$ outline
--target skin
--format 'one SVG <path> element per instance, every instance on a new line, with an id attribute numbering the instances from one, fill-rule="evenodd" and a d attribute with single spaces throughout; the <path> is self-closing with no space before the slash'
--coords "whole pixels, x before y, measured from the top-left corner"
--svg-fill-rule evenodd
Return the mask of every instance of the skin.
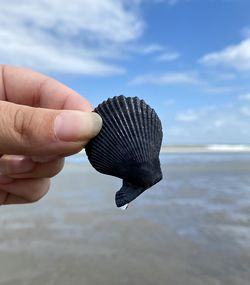
<path id="1" fill-rule="evenodd" d="M 62 170 L 64 163 L 64 157 L 79 152 L 85 146 L 90 139 L 97 135 L 101 128 L 101 118 L 96 114 L 91 113 L 92 108 L 88 101 L 74 91 L 55 80 L 37 72 L 27 69 L 4 65 L 0 65 L 0 205 L 27 203 L 38 201 L 49 191 L 50 179 Z"/>

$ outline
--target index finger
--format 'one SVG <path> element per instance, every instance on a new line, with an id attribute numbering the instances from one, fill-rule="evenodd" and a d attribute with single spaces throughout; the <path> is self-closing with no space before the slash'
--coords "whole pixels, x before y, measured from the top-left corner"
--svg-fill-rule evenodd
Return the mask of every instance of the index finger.
<path id="1" fill-rule="evenodd" d="M 73 90 L 59 82 L 49 77 L 31 70 L 29 69 L 5 65 L 0 65 L 0 99 L 18 104 L 51 109 L 65 109 L 87 111 L 91 111 L 92 107 L 87 100 Z"/>

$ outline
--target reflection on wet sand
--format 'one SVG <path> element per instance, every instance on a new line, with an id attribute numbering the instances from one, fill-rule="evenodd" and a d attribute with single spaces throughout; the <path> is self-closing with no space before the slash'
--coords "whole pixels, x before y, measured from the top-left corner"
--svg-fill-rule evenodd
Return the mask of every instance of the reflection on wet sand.
<path id="1" fill-rule="evenodd" d="M 149 284 L 222 285 L 247 285 L 250 278 L 250 154 L 170 154 L 161 156 L 164 178 L 165 179 L 132 203 L 127 211 L 121 211 L 114 205 L 114 193 L 120 186 L 120 180 L 99 174 L 86 163 L 67 163 L 66 168 L 54 181 L 49 195 L 39 203 L 31 205 L 1 207 L 0 222 L 1 229 L 0 242 L 0 285 L 19 285 L 74 284 L 101 285 L 110 284 Z"/>

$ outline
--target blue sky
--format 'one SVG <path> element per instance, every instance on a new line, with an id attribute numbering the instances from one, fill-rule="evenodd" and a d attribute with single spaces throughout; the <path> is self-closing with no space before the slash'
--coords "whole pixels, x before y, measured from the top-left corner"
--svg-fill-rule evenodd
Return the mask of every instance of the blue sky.
<path id="1" fill-rule="evenodd" d="M 0 62 L 30 67 L 54 77 L 68 85 L 86 97 L 95 106 L 109 97 L 121 94 L 140 97 L 156 109 L 162 121 L 164 132 L 164 143 L 177 144 L 226 143 L 250 143 L 250 0 L 244 0 L 79 0 L 71 1 L 12 0 L 0 2 Z"/>

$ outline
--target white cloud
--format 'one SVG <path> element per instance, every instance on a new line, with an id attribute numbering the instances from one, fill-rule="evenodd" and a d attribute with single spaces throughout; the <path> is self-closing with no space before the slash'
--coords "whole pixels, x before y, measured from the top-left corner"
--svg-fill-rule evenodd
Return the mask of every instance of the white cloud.
<path id="1" fill-rule="evenodd" d="M 176 117 L 176 121 L 183 122 L 191 122 L 195 121 L 199 118 L 199 114 L 193 111 L 193 110 L 189 110 L 185 112 L 178 113 Z"/>
<path id="2" fill-rule="evenodd" d="M 237 78 L 236 74 L 227 72 L 221 72 L 216 74 L 216 78 L 214 78 L 220 81 L 229 81 L 233 80 Z"/>
<path id="3" fill-rule="evenodd" d="M 239 71 L 250 71 L 250 38 L 247 38 L 241 42 L 237 45 L 235 45 L 229 46 L 222 50 L 217 52 L 210 53 L 205 55 L 201 58 L 200 62 L 207 65 L 219 65 L 233 68 Z"/>
<path id="4" fill-rule="evenodd" d="M 181 84 L 192 84 L 192 85 L 196 84 L 200 84 L 200 82 L 196 74 L 191 72 L 168 72 L 170 73 L 158 74 L 146 74 L 135 77 L 130 83 L 133 84 L 157 84 L 162 85 Z"/>
<path id="5" fill-rule="evenodd" d="M 153 55 L 155 56 L 154 60 L 157 61 L 161 62 L 162 61 L 172 61 L 176 60 L 181 56 L 180 53 L 179 53 L 175 51 L 169 51 L 168 48 L 165 47 L 159 44 L 147 44 L 149 45 L 141 46 L 132 46 L 130 49 L 133 51 L 143 55 Z"/>
<path id="6" fill-rule="evenodd" d="M 250 116 L 250 106 L 242 106 L 240 109 L 241 114 L 245 116 Z"/>
<path id="7" fill-rule="evenodd" d="M 137 51 L 141 53 L 141 54 L 145 54 L 146 55 L 151 54 L 164 50 L 164 47 L 160 46 L 162 45 L 156 44 L 151 44 L 149 45 L 137 48 Z"/>
<path id="8" fill-rule="evenodd" d="M 163 53 L 158 56 L 157 56 L 155 60 L 158 61 L 173 61 L 179 58 L 180 56 L 180 54 L 176 52 L 165 52 Z"/>
<path id="9" fill-rule="evenodd" d="M 178 3 L 180 1 L 178 0 L 152 0 L 156 3 L 165 3 L 169 5 L 174 5 Z"/>
<path id="10" fill-rule="evenodd" d="M 214 121 L 213 125 L 218 128 L 222 127 L 225 123 L 225 121 L 221 119 L 218 119 Z"/>
<path id="11" fill-rule="evenodd" d="M 246 93 L 248 94 L 240 95 L 238 98 L 239 100 L 244 101 L 250 101 L 250 93 Z"/>
<path id="12" fill-rule="evenodd" d="M 250 105 L 242 106 L 238 108 L 236 104 L 228 104 L 220 106 L 203 107 L 182 112 L 177 114 L 174 123 L 171 124 L 171 127 L 166 127 L 168 136 L 168 141 L 171 143 L 191 143 L 195 144 L 212 143 L 250 143 L 250 126 L 249 122 L 250 110 Z"/>
<path id="13" fill-rule="evenodd" d="M 166 100 L 165 100 L 163 104 L 165 105 L 163 106 L 171 106 L 175 104 L 177 102 L 173 99 L 168 99 Z"/>
<path id="14" fill-rule="evenodd" d="M 103 1 L 95 0 L 78 0 L 72 1 L 52 0 L 48 1 L 44 0 L 27 0 L 23 1 L 15 0 L 10 1 L 0 1 L 0 9 L 1 13 L 0 22 L 0 61 L 4 63 L 9 63 L 19 65 L 29 66 L 40 70 L 104 75 L 109 74 L 118 74 L 125 71 L 112 63 L 119 56 L 126 45 L 136 40 L 142 34 L 143 28 L 143 22 L 138 13 L 136 8 L 138 0 L 132 0 L 129 6 L 122 0 L 107 0 Z"/>
<path id="15" fill-rule="evenodd" d="M 233 86 L 215 86 L 217 85 L 209 86 L 209 85 L 202 88 L 202 90 L 203 92 L 211 94 L 216 94 L 231 93 L 235 93 L 237 89 Z"/>

